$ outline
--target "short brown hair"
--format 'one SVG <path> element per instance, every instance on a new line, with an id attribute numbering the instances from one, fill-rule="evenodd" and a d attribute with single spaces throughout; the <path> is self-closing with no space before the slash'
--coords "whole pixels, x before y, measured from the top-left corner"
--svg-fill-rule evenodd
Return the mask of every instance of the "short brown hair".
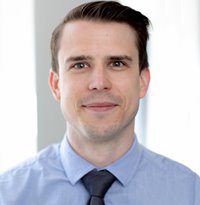
<path id="1" fill-rule="evenodd" d="M 77 20 L 88 20 L 106 22 L 111 22 L 126 23 L 132 27 L 136 31 L 137 39 L 137 46 L 139 53 L 139 65 L 140 71 L 149 66 L 148 60 L 147 49 L 147 42 L 149 37 L 148 28 L 150 22 L 148 18 L 139 12 L 127 6 L 125 6 L 115 1 L 96 1 L 94 2 L 86 3 L 79 6 L 73 9 L 66 15 L 64 19 L 55 29 L 52 35 L 51 42 L 52 65 L 52 69 L 58 73 L 58 60 L 57 56 L 59 48 L 59 42 L 63 28 L 66 23 Z"/>

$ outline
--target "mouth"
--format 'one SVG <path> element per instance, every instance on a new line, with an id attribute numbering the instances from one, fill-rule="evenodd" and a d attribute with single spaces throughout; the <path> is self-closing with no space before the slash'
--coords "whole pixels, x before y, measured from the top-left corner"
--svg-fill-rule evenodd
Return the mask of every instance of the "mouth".
<path id="1" fill-rule="evenodd" d="M 105 112 L 110 111 L 112 110 L 118 106 L 119 105 L 114 103 L 108 102 L 94 102 L 96 103 L 91 103 L 81 106 L 89 110 L 96 112 Z"/>

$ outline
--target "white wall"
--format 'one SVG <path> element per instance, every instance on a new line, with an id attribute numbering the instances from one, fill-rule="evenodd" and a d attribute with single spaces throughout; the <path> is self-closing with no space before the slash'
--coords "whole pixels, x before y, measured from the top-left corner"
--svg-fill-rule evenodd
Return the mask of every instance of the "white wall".
<path id="1" fill-rule="evenodd" d="M 34 34 L 33 1 L 21 0 L 16 1 L 14 0 L 0 0 L 0 77 L 0 153 L 0 171 L 7 169 L 24 159 L 31 156 L 36 153 L 37 116 L 37 112 L 35 82 L 35 67 Z"/>

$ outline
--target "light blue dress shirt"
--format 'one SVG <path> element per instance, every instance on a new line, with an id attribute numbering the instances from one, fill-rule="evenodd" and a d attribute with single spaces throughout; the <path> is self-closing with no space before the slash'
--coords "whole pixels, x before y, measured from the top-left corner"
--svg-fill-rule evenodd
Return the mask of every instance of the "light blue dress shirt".
<path id="1" fill-rule="evenodd" d="M 105 204 L 108 205 L 200 205 L 200 178 L 193 172 L 184 166 L 167 158 L 150 151 L 138 143 L 137 137 L 135 138 L 134 143 L 128 152 L 121 158 L 105 168 L 115 175 L 117 179 L 108 191 L 105 197 Z M 86 205 L 89 198 L 89 195 L 82 183 L 80 178 L 95 167 L 75 153 L 71 146 L 67 143 L 66 135 L 60 145 L 51 145 L 42 151 L 34 158 L 1 175 L 0 178 L 0 205 Z"/>

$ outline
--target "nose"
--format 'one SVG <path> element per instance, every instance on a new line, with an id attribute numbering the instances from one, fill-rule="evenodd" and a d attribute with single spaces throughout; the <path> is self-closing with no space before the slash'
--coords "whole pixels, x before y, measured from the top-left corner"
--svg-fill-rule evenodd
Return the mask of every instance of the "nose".
<path id="1" fill-rule="evenodd" d="M 89 83 L 89 90 L 96 90 L 100 91 L 105 90 L 110 90 L 112 86 L 112 84 L 109 78 L 109 76 L 106 70 L 107 69 L 105 69 L 101 67 L 102 68 L 94 68 L 91 74 L 91 75 Z"/>

